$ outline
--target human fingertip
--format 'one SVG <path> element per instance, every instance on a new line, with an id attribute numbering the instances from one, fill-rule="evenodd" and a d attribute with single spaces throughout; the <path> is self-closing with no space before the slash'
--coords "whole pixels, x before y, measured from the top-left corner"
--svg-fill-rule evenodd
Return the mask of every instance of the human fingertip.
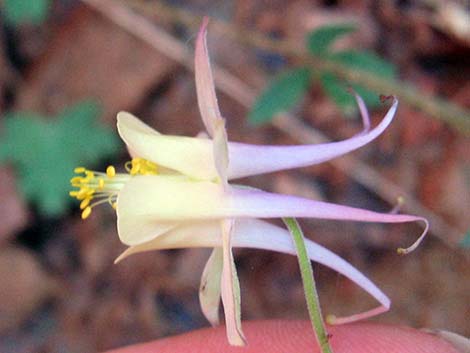
<path id="1" fill-rule="evenodd" d="M 346 325 L 332 326 L 328 327 L 332 349 L 336 353 L 460 353 L 462 352 L 441 336 L 406 327 L 366 323 L 355 323 Z M 303 352 L 320 353 L 314 337 L 310 322 L 306 321 L 281 321 L 264 321 L 244 322 L 243 325 L 248 344 L 243 349 L 243 353 L 257 353 L 261 352 L 280 353 L 299 353 Z M 240 348 L 231 346 L 227 342 L 224 326 L 220 326 L 216 328 L 208 328 L 194 331 L 177 336 L 166 338 L 156 341 L 111 351 L 106 353 L 146 353 L 150 352 L 167 353 L 207 352 L 212 353 L 241 353 Z"/>

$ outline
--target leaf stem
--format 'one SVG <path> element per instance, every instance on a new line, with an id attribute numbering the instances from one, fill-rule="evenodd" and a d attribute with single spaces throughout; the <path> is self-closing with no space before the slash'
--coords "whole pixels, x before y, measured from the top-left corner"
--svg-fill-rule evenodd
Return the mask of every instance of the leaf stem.
<path id="1" fill-rule="evenodd" d="M 329 343 L 329 337 L 325 328 L 320 306 L 318 294 L 316 288 L 312 267 L 307 252 L 304 240 L 304 235 L 296 219 L 292 218 L 282 218 L 292 236 L 297 253 L 304 290 L 310 319 L 319 345 L 322 353 L 333 353 Z"/>

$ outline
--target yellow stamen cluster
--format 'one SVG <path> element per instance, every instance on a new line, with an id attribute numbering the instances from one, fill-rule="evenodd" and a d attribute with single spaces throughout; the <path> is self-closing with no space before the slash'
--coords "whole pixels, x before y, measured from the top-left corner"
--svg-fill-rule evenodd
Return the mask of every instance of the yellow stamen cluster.
<path id="1" fill-rule="evenodd" d="M 94 206 L 107 202 L 114 208 L 118 189 L 116 189 L 117 184 L 112 181 L 116 174 L 113 166 L 109 166 L 106 171 L 106 174 L 88 170 L 83 167 L 75 168 L 74 172 L 81 175 L 73 177 L 71 180 L 71 186 L 79 189 L 69 192 L 70 195 L 80 201 L 80 208 L 82 210 L 82 219 L 88 218 Z M 90 202 L 93 200 L 97 200 L 92 203 Z"/>
<path id="2" fill-rule="evenodd" d="M 156 164 L 152 162 L 142 158 L 133 158 L 133 159 L 125 164 L 125 167 L 127 171 L 128 171 L 130 175 L 154 175 L 158 173 L 158 168 Z"/>
<path id="3" fill-rule="evenodd" d="M 130 176 L 141 175 L 153 175 L 157 174 L 157 165 L 147 160 L 140 158 L 134 158 L 125 164 L 126 169 L 130 175 L 124 174 L 117 174 L 114 166 L 108 166 L 105 173 L 92 171 L 82 167 L 75 168 L 74 172 L 80 175 L 73 177 L 70 181 L 72 186 L 79 189 L 72 190 L 69 194 L 81 202 L 79 207 L 82 211 L 82 219 L 87 219 L 90 215 L 93 207 L 105 203 L 109 203 L 115 210 L 118 193 Z"/>

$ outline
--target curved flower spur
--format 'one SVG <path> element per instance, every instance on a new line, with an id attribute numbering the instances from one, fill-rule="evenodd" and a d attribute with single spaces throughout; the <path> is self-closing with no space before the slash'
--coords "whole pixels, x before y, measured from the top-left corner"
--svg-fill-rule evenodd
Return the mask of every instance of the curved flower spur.
<path id="1" fill-rule="evenodd" d="M 172 136 L 160 134 L 130 114 L 121 111 L 117 118 L 117 127 L 133 158 L 126 166 L 127 174 L 117 174 L 114 167 L 109 166 L 104 174 L 78 167 L 75 171 L 80 174 L 71 180 L 72 186 L 79 188 L 70 194 L 81 201 L 82 218 L 86 219 L 97 204 L 110 203 L 117 211 L 119 238 L 129 248 L 117 258 L 117 262 L 132 254 L 151 250 L 192 247 L 211 247 L 213 251 L 203 271 L 199 296 L 203 313 L 213 325 L 219 324 L 218 309 L 222 298 L 228 339 L 231 345 L 245 345 L 245 339 L 241 328 L 239 284 L 232 254 L 232 246 L 271 250 L 295 255 L 294 245 L 287 230 L 257 219 L 261 218 L 296 217 L 331 219 L 370 222 L 395 223 L 423 221 L 426 228 L 416 242 L 407 249 L 399 249 L 399 253 L 408 253 L 417 247 L 427 232 L 428 222 L 425 218 L 402 214 L 381 213 L 286 195 L 275 194 L 227 183 L 231 179 L 320 163 L 354 150 L 370 142 L 382 133 L 393 119 L 398 103 L 394 97 L 391 107 L 379 125 L 371 130 L 368 114 L 363 100 L 355 94 L 364 125 L 362 132 L 344 141 L 314 145 L 284 146 L 261 146 L 228 142 L 224 121 L 218 107 L 206 44 L 207 19 L 205 19 L 198 34 L 195 52 L 195 73 L 198 104 L 203 121 L 210 138 Z M 347 277 L 374 297 L 381 304 L 377 308 L 347 317 L 334 319 L 334 323 L 347 323 L 372 316 L 389 310 L 390 301 L 384 293 L 354 267 L 327 249 L 305 238 L 309 258 L 333 269 Z"/>

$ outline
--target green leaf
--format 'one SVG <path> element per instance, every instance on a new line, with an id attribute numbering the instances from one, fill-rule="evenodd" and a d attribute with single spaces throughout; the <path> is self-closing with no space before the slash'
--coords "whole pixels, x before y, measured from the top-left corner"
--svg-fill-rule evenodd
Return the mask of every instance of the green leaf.
<path id="1" fill-rule="evenodd" d="M 50 0 L 3 0 L 3 9 L 2 13 L 4 18 L 7 23 L 14 25 L 19 25 L 27 23 L 32 24 L 41 24 L 47 17 L 50 6 Z"/>
<path id="2" fill-rule="evenodd" d="M 317 55 L 321 55 L 327 52 L 331 44 L 337 39 L 343 36 L 353 32 L 357 30 L 356 24 L 350 23 L 343 23 L 345 24 L 326 25 L 316 29 L 307 35 L 306 43 L 308 51 L 312 54 Z"/>
<path id="3" fill-rule="evenodd" d="M 356 113 L 357 107 L 354 97 L 348 91 L 348 87 L 353 88 L 356 92 L 362 96 L 367 106 L 372 107 L 376 107 L 380 105 L 380 101 L 379 97 L 381 93 L 387 94 L 388 92 L 374 92 L 360 85 L 354 84 L 347 84 L 332 73 L 324 73 L 319 76 L 326 94 L 343 110 L 346 115 L 352 115 Z M 386 61 L 375 54 L 367 51 L 347 50 L 335 53 L 329 54 L 328 58 L 350 68 L 372 74 L 385 79 L 393 79 L 396 75 L 396 70 L 393 64 Z"/>
<path id="4" fill-rule="evenodd" d="M 470 249 L 470 229 L 461 240 L 459 243 L 460 246 L 464 248 Z"/>
<path id="5" fill-rule="evenodd" d="M 352 94 L 348 92 L 346 84 L 339 79 L 333 74 L 329 73 L 324 73 L 320 75 L 320 81 L 323 87 L 324 92 L 332 99 L 334 103 L 340 107 L 347 116 L 351 116 L 355 113 L 357 109 L 355 105 L 355 100 Z"/>
<path id="6" fill-rule="evenodd" d="M 396 74 L 396 70 L 393 64 L 383 59 L 374 53 L 366 50 L 344 50 L 329 55 L 329 58 L 346 66 L 362 71 L 375 74 L 380 77 L 385 78 L 393 78 Z"/>
<path id="7" fill-rule="evenodd" d="M 0 156 L 15 165 L 19 179 L 18 184 L 24 195 L 30 201 L 36 203 L 41 213 L 46 216 L 58 216 L 62 214 L 68 205 L 69 199 L 68 192 L 70 188 L 69 180 L 73 175 L 73 169 L 80 165 L 94 165 L 100 160 L 117 152 L 119 144 L 115 134 L 110 130 L 98 124 L 99 109 L 95 102 L 86 101 L 77 104 L 65 110 L 54 119 L 48 119 L 33 113 L 20 112 L 7 114 L 5 118 L 4 132 L 0 142 Z"/>
<path id="8" fill-rule="evenodd" d="M 307 91 L 310 83 L 310 71 L 306 68 L 295 68 L 285 72 L 274 79 L 256 100 L 248 116 L 249 123 L 257 125 L 269 122 L 276 114 L 287 111 L 297 104 Z"/>

